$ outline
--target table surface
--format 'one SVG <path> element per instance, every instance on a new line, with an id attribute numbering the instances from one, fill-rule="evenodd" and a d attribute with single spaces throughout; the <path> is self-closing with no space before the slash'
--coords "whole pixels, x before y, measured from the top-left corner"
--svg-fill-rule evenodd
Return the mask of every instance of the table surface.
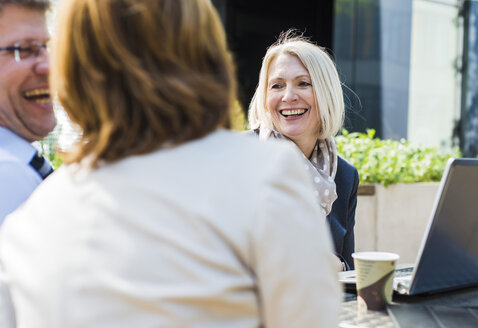
<path id="1" fill-rule="evenodd" d="M 369 311 L 364 314 L 358 313 L 358 308 L 356 298 L 354 294 L 344 293 L 344 300 L 341 307 L 339 315 L 339 328 L 360 328 L 364 327 L 391 328 L 395 328 L 396 326 L 386 311 Z M 451 305 L 459 307 L 478 307 L 478 287 L 472 287 L 463 289 L 429 295 L 410 296 L 395 294 L 393 296 L 393 304 L 416 304 L 439 305 Z"/>
<path id="2" fill-rule="evenodd" d="M 363 314 L 358 313 L 357 308 L 357 300 L 350 300 L 342 303 L 339 315 L 339 328 L 350 328 L 354 327 L 375 328 L 396 328 L 390 316 L 386 312 L 374 311 L 369 311 Z"/>

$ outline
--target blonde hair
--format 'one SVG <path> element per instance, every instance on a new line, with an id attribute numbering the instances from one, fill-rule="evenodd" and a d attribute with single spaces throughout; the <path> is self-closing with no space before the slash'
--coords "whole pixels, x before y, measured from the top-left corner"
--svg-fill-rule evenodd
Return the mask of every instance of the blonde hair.
<path id="1" fill-rule="evenodd" d="M 60 4 L 58 35 L 53 41 L 51 84 L 71 120 L 81 128 L 83 135 L 72 151 L 66 154 L 64 159 L 66 163 L 80 162 L 84 157 L 92 157 L 92 167 L 97 165 L 99 160 L 107 162 L 115 161 L 131 155 L 149 153 L 165 145 L 177 145 L 203 136 L 222 126 L 228 126 L 229 111 L 235 100 L 235 80 L 233 62 L 227 47 L 225 35 L 220 19 L 210 1 L 198 0 L 68 0 Z"/>
<path id="2" fill-rule="evenodd" d="M 289 54 L 297 57 L 308 71 L 311 78 L 316 104 L 321 125 L 319 130 L 318 139 L 325 139 L 336 135 L 342 126 L 344 119 L 344 101 L 341 83 L 334 63 L 330 57 L 324 49 L 312 43 L 308 40 L 300 35 L 296 35 L 296 31 L 290 30 L 281 34 L 277 42 L 272 45 L 268 48 L 263 60 L 259 78 L 259 82 L 249 108 L 248 118 L 251 129 L 264 129 L 275 130 L 272 120 L 270 112 L 266 107 L 267 88 L 269 71 L 270 66 L 273 60 L 281 54 Z"/>

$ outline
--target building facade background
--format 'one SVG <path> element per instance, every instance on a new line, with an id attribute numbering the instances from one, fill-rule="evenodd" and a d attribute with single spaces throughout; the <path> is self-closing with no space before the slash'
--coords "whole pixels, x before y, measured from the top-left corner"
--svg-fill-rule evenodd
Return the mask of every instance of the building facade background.
<path id="1" fill-rule="evenodd" d="M 376 130 L 378 137 L 398 140 L 404 138 L 418 144 L 448 149 L 459 145 L 466 156 L 476 156 L 478 152 L 478 44 L 476 37 L 478 22 L 478 2 L 474 0 L 331 0 L 292 2 L 283 0 L 265 0 L 260 2 L 251 0 L 212 0 L 219 12 L 226 28 L 229 43 L 236 59 L 240 89 L 240 102 L 246 110 L 257 83 L 261 60 L 267 48 L 281 32 L 291 28 L 297 28 L 318 44 L 327 48 L 336 62 L 344 87 L 346 107 L 346 121 L 344 127 L 351 131 L 364 131 L 371 128 Z"/>

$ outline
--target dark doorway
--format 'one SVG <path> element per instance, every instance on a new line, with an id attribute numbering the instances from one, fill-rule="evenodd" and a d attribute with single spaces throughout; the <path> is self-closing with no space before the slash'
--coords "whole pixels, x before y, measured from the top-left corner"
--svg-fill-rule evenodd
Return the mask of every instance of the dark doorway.
<path id="1" fill-rule="evenodd" d="M 300 1 L 280 0 L 215 0 L 214 3 L 219 10 L 226 28 L 228 41 L 235 58 L 239 83 L 239 100 L 246 111 L 256 87 L 262 59 L 268 46 L 274 42 L 281 32 L 291 28 L 297 28 L 313 41 L 322 46 L 331 49 L 333 37 L 333 0 Z"/>

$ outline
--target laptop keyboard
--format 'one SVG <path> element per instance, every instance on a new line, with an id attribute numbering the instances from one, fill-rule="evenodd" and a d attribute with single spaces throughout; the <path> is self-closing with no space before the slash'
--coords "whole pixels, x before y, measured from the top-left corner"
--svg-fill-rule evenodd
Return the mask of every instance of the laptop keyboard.
<path id="1" fill-rule="evenodd" d="M 395 270 L 395 277 L 398 278 L 407 276 L 411 275 L 413 271 L 413 267 L 403 267 L 405 268 L 400 268 Z"/>
<path id="2" fill-rule="evenodd" d="M 394 290 L 401 294 L 406 294 L 408 291 L 410 285 L 413 269 L 413 267 L 403 267 L 405 268 L 396 269 L 395 272 L 395 276 L 393 282 L 393 286 Z"/>

